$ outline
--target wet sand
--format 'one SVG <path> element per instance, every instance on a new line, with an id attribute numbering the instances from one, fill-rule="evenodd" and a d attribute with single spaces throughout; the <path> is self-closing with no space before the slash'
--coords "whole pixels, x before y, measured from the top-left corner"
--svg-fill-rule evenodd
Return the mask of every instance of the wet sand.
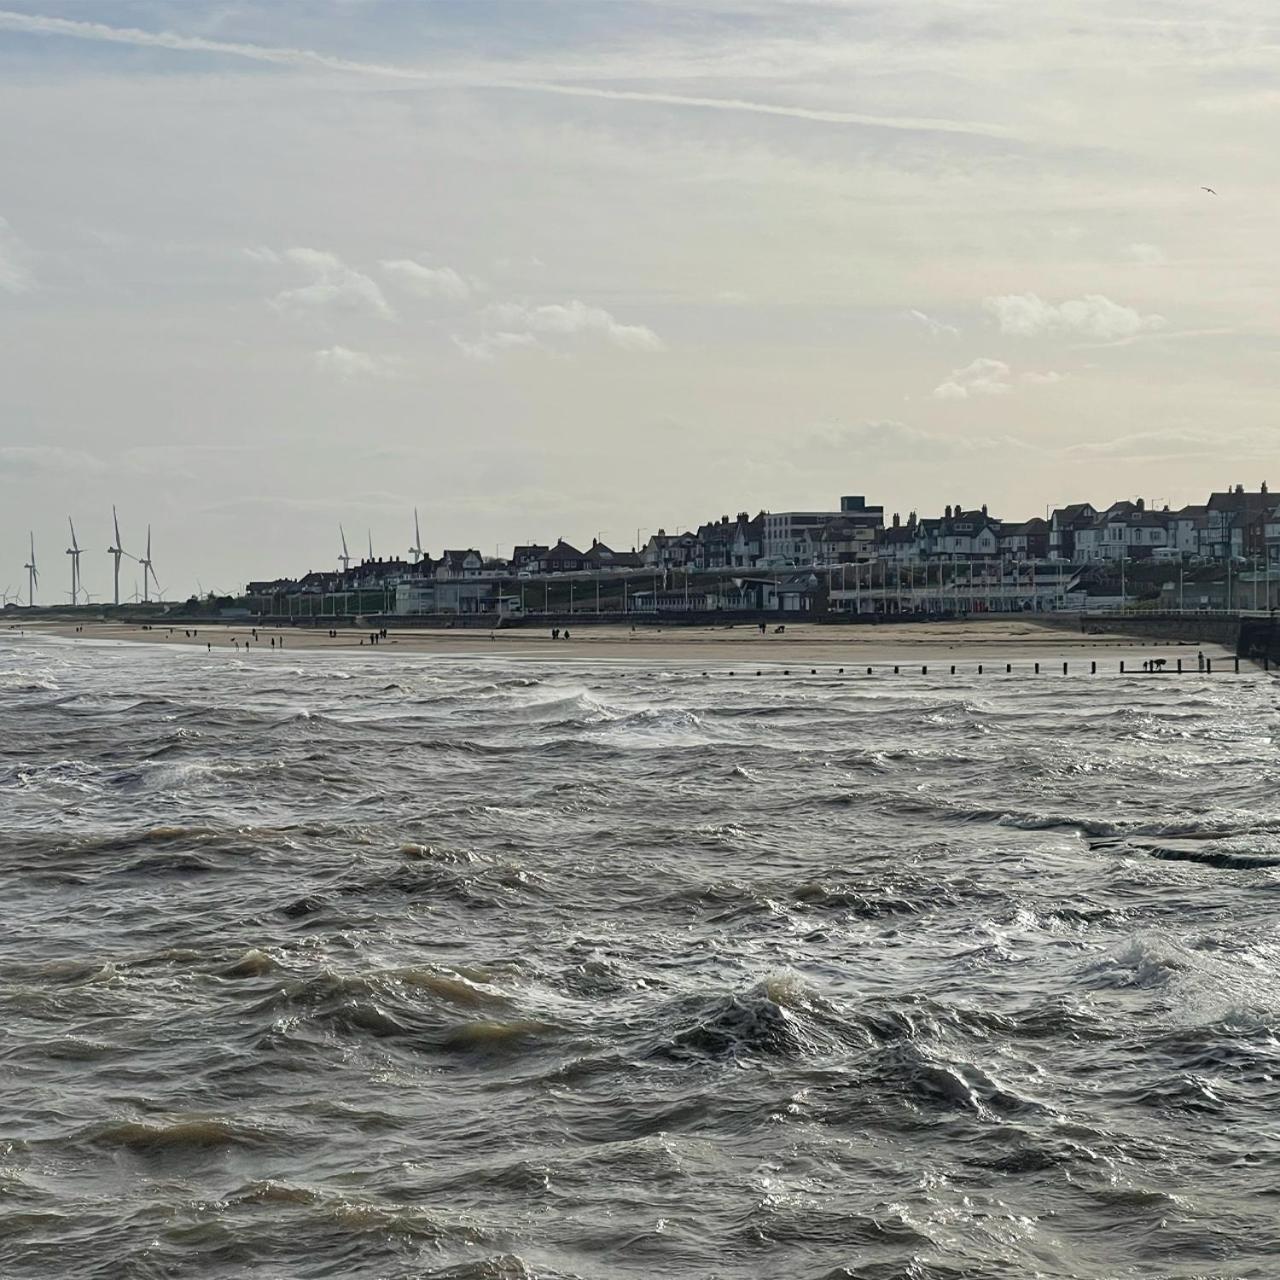
<path id="1" fill-rule="evenodd" d="M 491 631 L 477 628 L 392 630 L 375 645 L 370 630 L 338 627 L 333 637 L 326 628 L 296 627 L 262 628 L 213 622 L 182 626 L 153 625 L 149 630 L 131 622 L 37 623 L 24 630 L 84 642 L 126 642 L 199 647 L 256 655 L 307 650 L 357 651 L 445 656 L 496 655 L 544 659 L 636 659 L 721 665 L 757 663 L 916 663 L 947 660 L 985 662 L 1118 660 L 1132 654 L 1137 662 L 1152 657 L 1195 659 L 1197 649 L 1216 659 L 1229 652 L 1219 646 L 1147 641 L 1117 636 L 1085 635 L 1074 629 L 1020 619 L 919 624 L 831 625 L 789 621 L 781 634 L 772 625 L 764 636 L 749 624 L 715 628 L 594 625 L 570 628 L 571 639 L 552 639 L 549 628 L 522 628 Z"/>

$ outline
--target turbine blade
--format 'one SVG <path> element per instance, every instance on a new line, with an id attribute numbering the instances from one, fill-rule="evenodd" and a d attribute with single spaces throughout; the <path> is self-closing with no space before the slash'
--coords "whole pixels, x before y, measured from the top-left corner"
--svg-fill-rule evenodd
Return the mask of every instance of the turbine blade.
<path id="1" fill-rule="evenodd" d="M 115 535 L 115 544 L 116 548 L 120 548 L 121 544 L 121 540 L 117 514 L 115 505 L 113 503 L 113 520 Z"/>

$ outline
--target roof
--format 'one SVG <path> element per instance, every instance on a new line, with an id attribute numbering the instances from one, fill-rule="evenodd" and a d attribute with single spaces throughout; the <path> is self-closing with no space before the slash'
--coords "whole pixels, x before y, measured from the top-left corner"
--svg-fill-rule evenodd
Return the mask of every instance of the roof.
<path id="1" fill-rule="evenodd" d="M 884 543 L 893 544 L 904 544 L 914 542 L 917 536 L 917 530 L 915 526 L 889 526 L 882 531 L 880 540 Z"/>
<path id="2" fill-rule="evenodd" d="M 615 551 L 602 542 L 594 541 L 592 547 L 583 555 L 582 559 L 594 564 L 623 567 L 630 567 L 638 564 L 639 557 L 629 551 L 623 552 Z"/>
<path id="3" fill-rule="evenodd" d="M 466 558 L 473 557 L 482 562 L 482 558 L 479 552 L 473 548 L 466 550 L 444 550 L 441 557 L 440 564 L 447 567 L 451 570 L 460 570 L 465 567 Z"/>
<path id="4" fill-rule="evenodd" d="M 1084 519 L 1092 519 L 1097 510 L 1095 506 L 1088 502 L 1071 504 L 1055 510 L 1053 514 L 1055 518 L 1060 518 L 1060 522 L 1069 522 Z"/>
<path id="5" fill-rule="evenodd" d="M 1047 532 L 1049 527 L 1048 522 L 1040 517 L 1034 517 L 1023 522 L 1010 522 L 1002 524 L 1000 532 L 1002 537 L 1017 536 L 1027 536 Z"/>
<path id="6" fill-rule="evenodd" d="M 1246 512 L 1253 513 L 1269 510 L 1275 499 L 1273 495 L 1265 491 L 1251 492 L 1240 492 L 1233 490 L 1224 493 L 1218 492 L 1211 494 L 1207 507 L 1208 511 Z"/>
<path id="7" fill-rule="evenodd" d="M 583 558 L 583 553 L 561 538 L 556 544 L 545 553 L 545 558 L 549 559 L 558 558 Z"/>

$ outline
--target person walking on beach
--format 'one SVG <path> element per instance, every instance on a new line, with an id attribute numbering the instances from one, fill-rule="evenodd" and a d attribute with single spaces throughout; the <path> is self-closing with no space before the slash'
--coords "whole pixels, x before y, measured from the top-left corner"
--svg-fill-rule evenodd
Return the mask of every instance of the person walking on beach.
<path id="1" fill-rule="evenodd" d="M 1198 651 L 1197 658 L 1199 672 L 1204 672 L 1205 668 L 1205 656 L 1202 651 Z"/>

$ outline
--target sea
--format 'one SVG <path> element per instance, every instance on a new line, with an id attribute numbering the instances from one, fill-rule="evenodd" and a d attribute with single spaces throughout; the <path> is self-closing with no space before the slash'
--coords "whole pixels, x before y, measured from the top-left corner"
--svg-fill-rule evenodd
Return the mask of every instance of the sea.
<path id="1" fill-rule="evenodd" d="M 1276 783 L 1277 685 L 1262 673 L 1165 676 L 949 672 L 707 671 L 699 664 L 302 652 L 244 655 L 144 645 L 74 643 L 4 634 L 0 652 L 0 1276 L 16 1277 L 470 1280 L 755 1280 L 1234 1280 L 1280 1276 L 1280 797 Z"/>

